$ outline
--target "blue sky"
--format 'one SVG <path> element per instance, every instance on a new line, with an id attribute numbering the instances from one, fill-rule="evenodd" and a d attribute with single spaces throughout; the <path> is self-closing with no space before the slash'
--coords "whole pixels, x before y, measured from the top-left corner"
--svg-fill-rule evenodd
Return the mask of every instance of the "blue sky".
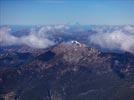
<path id="1" fill-rule="evenodd" d="M 106 24 L 110 25 L 134 24 L 134 0 L 0 0 L 0 23 L 1 25 L 5 24 L 16 25 L 24 25 L 47 24 L 72 24 L 78 22 L 81 24 L 91 24 L 102 25 Z"/>

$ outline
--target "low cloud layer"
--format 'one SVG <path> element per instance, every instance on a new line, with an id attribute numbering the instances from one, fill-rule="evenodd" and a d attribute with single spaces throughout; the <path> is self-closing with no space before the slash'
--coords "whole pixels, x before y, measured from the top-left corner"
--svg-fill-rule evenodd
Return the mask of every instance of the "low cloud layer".
<path id="1" fill-rule="evenodd" d="M 80 39 L 78 40 L 79 42 L 83 41 L 79 38 L 81 37 L 85 39 L 84 41 L 89 41 L 89 44 L 97 45 L 103 49 L 110 50 L 118 50 L 130 52 L 134 54 L 134 26 L 130 25 L 122 26 L 96 26 L 90 27 L 90 31 L 91 30 L 87 35 L 87 31 L 73 31 L 81 28 L 79 27 L 64 25 L 53 25 L 51 26 L 39 26 L 32 29 L 28 35 L 23 35 L 19 37 L 16 36 L 11 34 L 11 29 L 8 27 L 4 27 L 0 28 L 0 45 L 8 46 L 13 45 L 26 45 L 30 47 L 37 48 L 47 48 L 47 47 L 55 45 L 55 41 L 56 39 L 57 43 L 59 38 L 64 41 L 68 40 L 66 39 L 71 39 L 75 40 Z M 85 28 L 82 29 L 85 30 Z M 83 34 L 85 35 L 82 35 Z M 88 37 L 90 38 L 87 38 Z"/>
<path id="2" fill-rule="evenodd" d="M 38 30 L 31 30 L 31 31 L 28 35 L 19 37 L 13 36 L 15 35 L 10 34 L 11 29 L 8 27 L 3 27 L 1 28 L 0 29 L 0 44 L 5 46 L 6 44 L 6 46 L 15 45 L 26 45 L 30 47 L 37 48 L 46 48 L 55 44 L 55 42 L 53 40 L 49 39 L 49 35 L 41 32 L 46 32 L 42 29 L 44 28 L 42 28 Z"/>
<path id="3" fill-rule="evenodd" d="M 130 52 L 134 54 L 134 27 L 127 26 L 120 30 L 115 30 L 112 32 L 100 33 L 94 34 L 89 37 L 90 42 L 93 44 L 100 46 L 102 48 L 104 48 L 110 50 L 120 50 Z"/>

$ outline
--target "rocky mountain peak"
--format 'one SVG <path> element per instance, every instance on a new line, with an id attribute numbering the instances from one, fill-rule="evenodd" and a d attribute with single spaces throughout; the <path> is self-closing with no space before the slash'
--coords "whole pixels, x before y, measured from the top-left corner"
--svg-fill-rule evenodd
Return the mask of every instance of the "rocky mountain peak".
<path id="1" fill-rule="evenodd" d="M 64 60 L 70 63 L 77 63 L 81 60 L 90 58 L 91 59 L 97 57 L 100 53 L 98 50 L 91 48 L 88 47 L 84 44 L 77 41 L 69 41 L 71 42 L 62 43 L 57 46 L 52 50 L 55 54 L 59 56 L 60 55 L 62 56 Z"/>

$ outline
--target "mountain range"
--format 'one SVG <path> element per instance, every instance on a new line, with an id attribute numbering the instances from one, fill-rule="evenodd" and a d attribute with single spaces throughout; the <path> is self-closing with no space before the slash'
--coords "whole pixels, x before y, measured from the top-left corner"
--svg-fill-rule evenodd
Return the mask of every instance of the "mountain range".
<path id="1" fill-rule="evenodd" d="M 3 100 L 90 100 L 133 100 L 134 98 L 134 55 L 129 52 L 103 52 L 95 48 L 87 46 L 86 44 L 74 40 L 66 42 L 62 42 L 46 49 L 33 49 L 27 46 L 15 47 L 1 48 L 0 64 L 0 98 Z"/>

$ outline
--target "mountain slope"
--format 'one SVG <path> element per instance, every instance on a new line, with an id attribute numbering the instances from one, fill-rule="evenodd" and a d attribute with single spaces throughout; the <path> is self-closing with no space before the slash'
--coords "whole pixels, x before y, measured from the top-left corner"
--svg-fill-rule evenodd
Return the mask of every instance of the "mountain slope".
<path id="1" fill-rule="evenodd" d="M 37 56 L 32 57 L 32 59 L 27 62 L 22 66 L 18 67 L 14 69 L 10 68 L 11 69 L 4 69 L 0 71 L 0 81 L 1 97 L 7 100 L 17 99 L 18 100 L 75 100 L 90 100 L 88 99 L 95 100 L 134 100 L 134 95 L 133 97 L 134 91 L 134 55 L 127 53 L 117 54 L 119 53 L 103 53 L 95 49 L 89 47 L 77 41 L 70 41 L 72 42 L 62 43 L 57 45 L 41 53 Z"/>

